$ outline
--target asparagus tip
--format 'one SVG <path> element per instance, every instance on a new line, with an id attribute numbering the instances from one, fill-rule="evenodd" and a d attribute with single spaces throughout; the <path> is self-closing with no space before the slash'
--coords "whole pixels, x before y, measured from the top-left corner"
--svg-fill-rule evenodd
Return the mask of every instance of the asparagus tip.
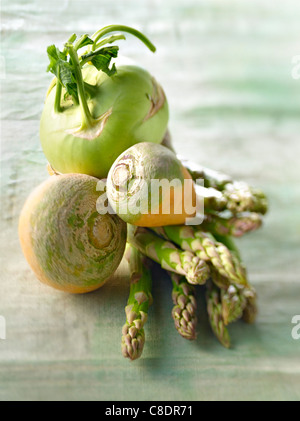
<path id="1" fill-rule="evenodd" d="M 123 333 L 121 345 L 121 348 L 123 356 L 132 360 L 138 359 L 142 355 L 145 339 L 144 329 L 138 329 L 125 323 L 123 327 Z"/>

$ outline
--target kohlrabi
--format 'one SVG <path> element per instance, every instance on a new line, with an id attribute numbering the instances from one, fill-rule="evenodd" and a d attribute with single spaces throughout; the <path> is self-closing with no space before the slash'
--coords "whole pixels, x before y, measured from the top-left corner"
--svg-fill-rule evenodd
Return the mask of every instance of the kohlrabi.
<path id="1" fill-rule="evenodd" d="M 86 34 L 78 38 L 73 34 L 65 44 L 62 52 L 54 45 L 49 46 L 47 50 L 50 62 L 48 68 L 55 76 L 48 90 L 40 124 L 40 138 L 43 150 L 51 166 L 57 171 L 63 173 L 82 173 L 101 178 L 106 177 L 112 164 L 121 153 L 134 144 L 141 142 L 160 143 L 166 133 L 168 120 L 168 105 L 163 89 L 145 69 L 134 65 L 113 65 L 110 61 L 118 56 L 118 46 L 110 44 L 125 38 L 122 33 L 105 36 L 117 31 L 130 33 L 138 38 L 154 53 L 155 47 L 143 34 L 132 28 L 121 25 L 112 25 L 103 28 L 90 37 Z M 82 47 L 87 50 L 82 52 Z"/>

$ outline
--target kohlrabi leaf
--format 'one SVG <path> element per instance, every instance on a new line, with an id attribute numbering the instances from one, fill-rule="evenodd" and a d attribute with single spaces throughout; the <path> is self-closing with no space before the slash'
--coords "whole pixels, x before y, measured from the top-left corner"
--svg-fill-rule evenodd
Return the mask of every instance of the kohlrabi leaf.
<path id="1" fill-rule="evenodd" d="M 85 46 L 92 44 L 94 44 L 94 41 L 90 38 L 87 36 L 89 35 L 85 35 L 81 37 L 76 44 L 76 50 L 77 50 Z"/>
<path id="2" fill-rule="evenodd" d="M 48 57 L 50 62 L 47 68 L 47 70 L 56 75 L 57 69 L 57 64 L 59 59 L 59 55 L 57 49 L 55 45 L 51 45 L 47 47 L 47 51 Z"/>
<path id="3" fill-rule="evenodd" d="M 82 61 L 86 62 L 88 61 L 92 63 L 96 67 L 98 71 L 104 71 L 109 77 L 116 73 L 116 67 L 114 63 L 110 69 L 109 66 L 112 58 L 117 57 L 119 48 L 118 46 L 111 46 L 109 47 L 105 47 L 91 52 L 81 56 Z"/>
<path id="4" fill-rule="evenodd" d="M 61 52 L 55 45 L 52 45 L 47 48 L 47 51 L 50 62 L 48 66 L 47 71 L 49 71 L 55 75 L 60 83 L 66 88 L 67 94 L 72 96 L 78 102 L 78 93 L 76 80 L 74 72 L 74 67 L 71 61 L 67 61 L 67 55 L 65 52 Z"/>
<path id="5" fill-rule="evenodd" d="M 118 56 L 119 47 L 115 45 L 99 48 L 101 45 L 95 45 L 95 41 L 85 34 L 78 38 L 73 34 L 64 46 L 63 51 L 60 51 L 54 44 L 47 47 L 47 52 L 50 62 L 46 71 L 53 73 L 56 77 L 58 81 L 66 90 L 65 97 L 72 96 L 75 102 L 79 103 L 79 93 L 78 84 L 81 84 L 81 91 L 84 97 L 84 86 L 85 82 L 82 78 L 81 68 L 87 63 L 91 63 L 99 71 L 104 71 L 109 77 L 115 74 L 117 70 L 115 64 L 111 65 L 111 59 Z M 94 49 L 89 49 L 87 53 L 80 56 L 79 57 L 77 51 L 81 48 L 89 45 L 93 45 Z M 116 35 L 105 39 L 106 42 L 111 42 L 114 40 L 125 38 L 123 35 Z"/>

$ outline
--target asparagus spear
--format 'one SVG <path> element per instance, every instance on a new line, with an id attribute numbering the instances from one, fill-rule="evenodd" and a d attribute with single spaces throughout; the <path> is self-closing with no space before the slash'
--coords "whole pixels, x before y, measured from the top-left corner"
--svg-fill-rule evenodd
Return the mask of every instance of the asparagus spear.
<path id="1" fill-rule="evenodd" d="M 229 235 L 236 237 L 240 237 L 246 233 L 257 229 L 261 226 L 262 222 L 262 218 L 260 214 L 252 212 L 245 212 L 232 215 L 230 212 L 229 216 L 220 214 L 212 213 L 206 214 L 201 226 L 203 230 L 211 232 L 212 234 Z"/>
<path id="2" fill-rule="evenodd" d="M 210 259 L 212 280 L 219 289 L 221 311 L 223 319 L 223 323 L 226 325 L 241 317 L 247 302 L 246 298 L 250 291 L 244 267 L 240 261 L 234 249 L 232 254 L 225 245 L 217 241 L 211 236 L 202 232 L 197 228 L 189 226 L 167 226 L 165 227 L 153 228 L 153 230 L 164 237 L 169 239 L 177 244 L 183 249 L 193 251 L 203 259 Z"/>
<path id="3" fill-rule="evenodd" d="M 223 190 L 226 184 L 230 183 L 233 181 L 231 177 L 218 171 L 210 169 L 192 161 L 185 158 L 177 155 L 180 160 L 190 173 L 194 180 L 200 179 L 204 179 L 204 186 L 214 188 L 218 190 Z"/>
<path id="4" fill-rule="evenodd" d="M 242 317 L 244 309 L 246 305 L 246 300 L 245 291 L 249 291 L 250 287 L 245 287 L 237 286 L 228 279 L 223 276 L 217 271 L 215 269 L 211 269 L 211 280 L 220 291 L 221 302 L 222 308 L 222 315 L 225 325 L 229 324 Z"/>
<path id="5" fill-rule="evenodd" d="M 231 284 L 230 280 L 227 276 L 221 275 L 219 271 L 213 266 L 211 266 L 210 269 L 211 273 L 211 277 L 215 285 L 219 287 L 221 289 L 228 289 Z"/>
<path id="6" fill-rule="evenodd" d="M 178 245 L 181 249 L 193 252 L 202 260 L 206 261 L 216 269 L 223 277 L 228 278 L 237 285 L 247 285 L 247 281 L 244 275 L 244 271 L 238 260 L 229 250 L 224 244 L 217 242 L 211 234 L 202 231 L 198 228 L 194 226 L 172 225 L 174 226 L 168 226 L 156 228 L 152 228 L 156 233 L 173 242 Z"/>
<path id="7" fill-rule="evenodd" d="M 172 295 L 174 306 L 172 310 L 172 316 L 174 320 L 175 326 L 180 335 L 184 338 L 190 340 L 194 340 L 196 337 L 196 323 L 197 325 L 196 308 L 197 306 L 195 296 L 195 287 L 187 282 L 184 276 L 179 275 L 173 272 L 169 272 L 172 282 L 173 286 Z"/>
<path id="8" fill-rule="evenodd" d="M 210 188 L 203 187 L 195 183 L 195 190 L 198 200 L 200 201 L 202 200 L 204 205 L 204 209 L 205 213 L 207 213 L 213 211 L 217 212 L 221 212 L 227 209 L 227 200 L 223 193 L 213 188 L 209 187 Z"/>
<path id="9" fill-rule="evenodd" d="M 261 190 L 251 187 L 247 183 L 243 182 L 234 181 L 234 182 L 226 184 L 223 194 L 227 201 L 227 207 L 231 212 L 236 213 L 245 211 L 249 211 L 264 214 L 267 212 L 268 206 L 267 200 L 265 194 Z"/>
<path id="10" fill-rule="evenodd" d="M 247 288 L 243 288 L 241 289 L 237 288 L 233 283 L 226 289 L 222 289 L 220 290 L 222 310 L 222 314 L 225 326 L 233 322 L 242 317 L 243 313 L 246 303 L 246 298 L 244 292 Z"/>
<path id="11" fill-rule="evenodd" d="M 192 284 L 203 284 L 209 276 L 209 268 L 205 261 L 190 251 L 184 251 L 178 248 L 171 242 L 163 239 L 146 228 L 129 225 L 128 228 L 128 242 L 142 253 L 161 265 L 162 268 L 179 274 L 186 277 L 187 281 Z"/>
<path id="12" fill-rule="evenodd" d="M 144 326 L 147 320 L 148 309 L 150 304 L 152 303 L 152 296 L 151 292 L 152 284 L 151 272 L 149 267 L 149 263 L 146 257 L 141 254 L 137 249 L 131 247 L 129 257 L 129 264 L 131 277 L 130 280 L 130 291 L 127 305 L 125 309 L 126 317 L 126 322 L 123 327 L 122 332 L 122 336 L 121 347 L 123 356 L 132 360 L 134 360 L 140 357 L 142 353 L 145 341 Z"/>
<path id="13" fill-rule="evenodd" d="M 215 235 L 214 233 L 214 238 L 219 242 L 223 244 L 230 250 L 232 254 L 234 254 L 241 264 L 244 269 L 244 270 L 246 274 L 246 270 L 244 265 L 243 264 L 239 249 L 238 248 L 236 245 L 236 244 L 232 237 L 228 235 L 221 235 L 216 233 Z"/>
<path id="14" fill-rule="evenodd" d="M 223 318 L 222 304 L 221 302 L 220 289 L 212 282 L 207 282 L 206 287 L 206 292 L 207 310 L 210 324 L 213 331 L 215 335 L 224 347 L 229 348 L 230 346 L 230 337 Z"/>
<path id="15" fill-rule="evenodd" d="M 255 322 L 258 311 L 257 304 L 257 295 L 255 290 L 252 286 L 252 288 L 247 289 L 244 294 L 246 299 L 246 303 L 244 308 L 242 317 L 245 322 L 251 324 Z"/>
<path id="16" fill-rule="evenodd" d="M 226 209 L 230 210 L 234 213 L 247 211 L 265 214 L 267 211 L 268 204 L 265 194 L 259 189 L 254 188 L 243 182 L 233 180 L 231 176 L 223 173 L 203 166 L 197 163 L 195 163 L 177 154 L 177 157 L 189 172 L 195 181 L 199 179 L 204 180 L 204 185 L 205 189 L 203 190 L 201 196 L 204 195 L 204 205 L 206 210 L 212 209 L 217 211 L 221 211 Z M 162 142 L 163 145 L 175 152 L 172 145 L 170 132 L 168 130 Z"/>
<path id="17" fill-rule="evenodd" d="M 205 208 L 221 211 L 227 209 L 234 213 L 242 212 L 246 211 L 264 214 L 267 212 L 268 203 L 265 194 L 259 189 L 254 188 L 243 182 L 234 180 L 229 176 L 217 171 L 212 170 L 178 156 L 178 157 L 190 173 L 194 180 L 200 179 L 204 179 L 204 187 L 210 190 L 209 197 L 212 196 L 210 200 L 204 199 Z M 222 196 L 218 197 L 217 192 L 222 192 Z"/>
<path id="18" fill-rule="evenodd" d="M 257 303 L 257 294 L 254 287 L 248 284 L 248 287 L 242 289 L 240 292 L 242 294 L 244 302 L 243 303 L 243 311 L 242 316 L 243 320 L 247 323 L 254 323 L 258 312 Z M 230 249 L 232 253 L 234 253 L 241 263 L 242 265 L 242 260 L 238 249 L 232 238 L 228 236 L 224 236 L 218 235 L 217 239 L 224 244 Z M 244 268 L 245 277 L 246 275 L 246 269 Z"/>
<path id="19" fill-rule="evenodd" d="M 203 187 L 195 184 L 195 188 L 198 198 L 203 199 L 205 212 L 217 211 L 218 212 L 228 210 L 234 214 L 244 212 L 252 212 L 266 214 L 268 205 L 266 197 L 260 190 L 249 187 L 246 183 L 238 182 L 227 184 L 224 190 L 220 191 L 212 187 Z"/>

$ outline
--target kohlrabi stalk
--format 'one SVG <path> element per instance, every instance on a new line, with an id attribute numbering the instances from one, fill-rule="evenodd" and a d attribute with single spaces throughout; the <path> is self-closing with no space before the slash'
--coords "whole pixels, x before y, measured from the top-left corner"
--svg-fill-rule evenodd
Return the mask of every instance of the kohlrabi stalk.
<path id="1" fill-rule="evenodd" d="M 71 59 L 74 67 L 74 72 L 76 79 L 80 107 L 81 109 L 82 120 L 82 124 L 80 130 L 91 129 L 97 121 L 92 116 L 89 109 L 86 98 L 86 94 L 83 80 L 82 76 L 81 69 L 78 57 L 76 50 L 73 45 L 68 43 L 66 47 Z"/>
<path id="2" fill-rule="evenodd" d="M 54 108 L 55 112 L 57 112 L 57 113 L 62 111 L 61 102 L 62 84 L 59 80 L 60 79 L 56 78 L 56 90 Z M 66 42 L 71 43 L 76 39 L 76 34 L 72 34 L 68 40 L 68 41 Z M 60 72 L 60 67 L 58 64 L 58 75 Z M 66 52 L 66 46 L 63 51 L 64 55 Z"/>
<path id="3" fill-rule="evenodd" d="M 94 42 L 94 43 L 91 48 L 92 51 L 94 51 L 100 47 L 107 44 L 110 44 L 118 40 L 124 40 L 126 39 L 124 35 L 122 34 L 115 34 L 117 35 L 112 35 L 103 39 L 98 43 Z M 86 59 L 81 61 L 81 66 L 82 66 L 89 60 L 87 59 Z"/>
<path id="4" fill-rule="evenodd" d="M 146 36 L 137 30 L 128 26 L 122 25 L 110 25 L 105 27 L 104 27 L 96 32 L 94 34 L 92 37 L 94 41 L 92 48 L 93 52 L 95 50 L 97 46 L 97 42 L 105 35 L 112 32 L 119 31 L 130 33 L 142 41 L 152 52 L 156 52 L 156 48 Z"/>
<path id="5" fill-rule="evenodd" d="M 58 113 L 62 111 L 61 102 L 62 84 L 57 78 L 56 81 L 56 89 L 55 96 L 54 109 L 56 113 Z M 58 72 L 59 70 L 59 65 L 58 67 Z"/>

